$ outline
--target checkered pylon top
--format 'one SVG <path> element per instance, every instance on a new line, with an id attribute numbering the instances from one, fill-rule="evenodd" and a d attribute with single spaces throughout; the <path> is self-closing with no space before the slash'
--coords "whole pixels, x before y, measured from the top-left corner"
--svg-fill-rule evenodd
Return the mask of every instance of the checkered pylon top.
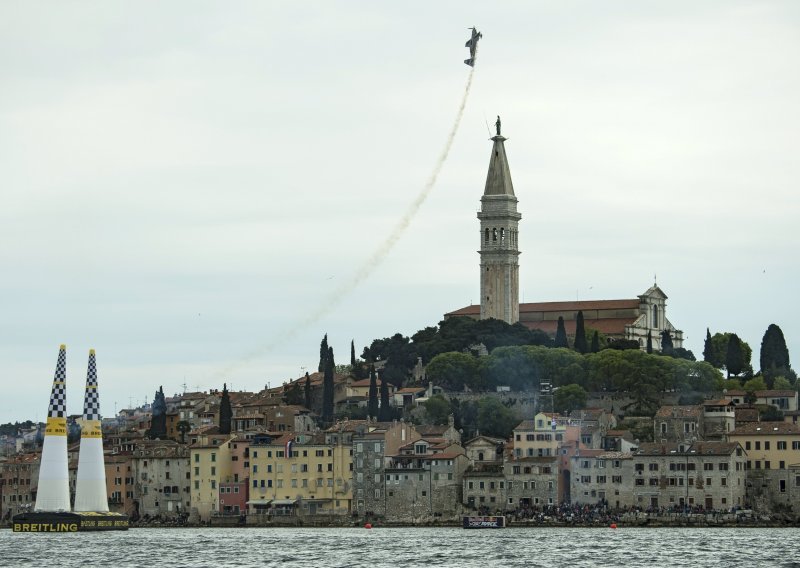
<path id="1" fill-rule="evenodd" d="M 100 420 L 100 411 L 98 385 L 96 368 L 95 351 L 91 349 L 89 355 L 84 405 L 83 419 L 88 420 Z"/>
<path id="2" fill-rule="evenodd" d="M 66 345 L 61 345 L 59 351 L 58 359 L 53 382 L 48 413 L 48 417 L 58 418 L 62 418 L 66 417 L 66 387 L 65 383 L 66 377 Z"/>

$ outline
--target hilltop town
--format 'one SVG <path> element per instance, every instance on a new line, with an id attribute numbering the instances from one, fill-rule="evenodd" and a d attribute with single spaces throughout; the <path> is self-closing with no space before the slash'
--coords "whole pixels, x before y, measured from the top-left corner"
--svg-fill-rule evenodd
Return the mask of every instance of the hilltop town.
<path id="1" fill-rule="evenodd" d="M 520 521 L 580 514 L 586 508 L 611 512 L 719 514 L 742 510 L 794 519 L 800 503 L 800 433 L 797 391 L 793 389 L 735 390 L 708 393 L 697 404 L 684 404 L 679 390 L 658 393 L 659 405 L 651 417 L 622 410 L 634 407 L 635 397 L 626 391 L 592 391 L 577 409 L 553 412 L 553 387 L 543 380 L 535 390 L 447 391 L 430 380 L 420 362 L 407 385 L 400 388 L 380 378 L 381 362 L 366 380 L 357 378 L 351 366 L 325 369 L 259 392 L 187 392 L 170 397 L 157 393 L 153 404 L 127 409 L 103 421 L 107 489 L 111 510 L 128 513 L 138 523 L 269 524 L 279 523 L 346 524 L 358 519 L 400 523 L 452 522 L 467 513 L 505 513 Z M 36 425 L 3 436 L 0 487 L 3 521 L 33 506 L 37 490 L 41 430 Z M 487 419 L 480 423 L 495 431 L 465 430 L 466 417 L 438 412 L 441 401 L 465 407 L 469 401 L 492 401 L 527 418 L 514 422 L 507 437 L 495 433 L 503 424 Z M 78 441 L 69 447 L 71 487 L 75 487 Z M 333 415 L 326 415 L 324 399 L 332 393 Z M 667 356 L 636 351 L 637 356 L 663 358 Z M 566 357 L 568 349 L 544 348 Z M 326 374 L 332 378 L 332 389 L 326 389 Z"/>
<path id="2" fill-rule="evenodd" d="M 254 392 L 217 390 L 166 395 L 160 388 L 151 404 L 125 409 L 102 421 L 107 487 L 110 510 L 128 514 L 134 523 L 238 525 L 293 524 L 338 525 L 364 521 L 417 524 L 455 522 L 464 514 L 505 513 L 515 522 L 595 523 L 622 516 L 714 520 L 756 515 L 796 522 L 800 504 L 800 435 L 797 382 L 780 327 L 770 324 L 761 343 L 759 372 L 752 370 L 750 347 L 734 333 L 707 331 L 702 362 L 683 346 L 683 332 L 667 318 L 667 294 L 655 283 L 644 292 L 628 299 L 519 303 L 519 213 L 498 119 L 480 213 L 480 303 L 446 313 L 443 320 L 412 335 L 373 340 L 357 358 L 352 342 L 349 365 L 335 365 L 333 350 L 322 339 L 318 371 Z M 42 425 L 6 425 L 0 441 L 0 520 L 32 508 L 37 491 Z M 70 484 L 74 492 L 80 426 L 78 417 L 70 417 Z"/>

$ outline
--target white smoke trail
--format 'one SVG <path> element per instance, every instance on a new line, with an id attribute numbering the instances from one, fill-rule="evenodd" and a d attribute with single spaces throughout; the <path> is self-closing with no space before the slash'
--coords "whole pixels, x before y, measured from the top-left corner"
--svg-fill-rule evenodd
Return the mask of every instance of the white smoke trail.
<path id="1" fill-rule="evenodd" d="M 475 68 L 471 68 L 457 114 L 442 151 L 424 187 L 410 205 L 389 235 L 364 263 L 346 280 L 327 296 L 323 300 L 317 309 L 301 319 L 295 326 L 277 337 L 272 338 L 268 343 L 244 356 L 218 373 L 217 378 L 224 377 L 234 370 L 267 353 L 280 344 L 294 337 L 299 332 L 317 321 L 335 309 L 349 292 L 368 277 L 381 263 L 400 238 L 431 192 L 443 166 L 447 159 L 462 119 L 470 91 Z"/>

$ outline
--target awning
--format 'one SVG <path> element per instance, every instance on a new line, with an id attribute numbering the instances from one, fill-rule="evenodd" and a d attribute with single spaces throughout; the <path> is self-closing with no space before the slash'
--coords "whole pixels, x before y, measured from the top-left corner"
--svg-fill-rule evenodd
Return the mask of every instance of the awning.
<path id="1" fill-rule="evenodd" d="M 262 506 L 266 506 L 268 505 L 273 501 L 269 499 L 259 499 L 257 500 L 250 500 L 246 502 L 247 505 Z"/>
<path id="2" fill-rule="evenodd" d="M 298 501 L 295 499 L 277 499 L 272 501 L 272 505 L 275 506 L 288 506 L 293 505 Z"/>

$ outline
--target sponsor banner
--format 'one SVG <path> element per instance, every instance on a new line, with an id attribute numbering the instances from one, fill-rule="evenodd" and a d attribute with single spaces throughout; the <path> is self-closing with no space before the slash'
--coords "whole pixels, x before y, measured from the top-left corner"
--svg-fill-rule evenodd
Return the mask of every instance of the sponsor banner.
<path id="1" fill-rule="evenodd" d="M 47 420 L 45 434 L 47 436 L 67 436 L 66 417 L 48 417 Z"/>
<path id="2" fill-rule="evenodd" d="M 81 438 L 102 438 L 101 422 L 98 420 L 84 420 L 81 427 Z"/>

